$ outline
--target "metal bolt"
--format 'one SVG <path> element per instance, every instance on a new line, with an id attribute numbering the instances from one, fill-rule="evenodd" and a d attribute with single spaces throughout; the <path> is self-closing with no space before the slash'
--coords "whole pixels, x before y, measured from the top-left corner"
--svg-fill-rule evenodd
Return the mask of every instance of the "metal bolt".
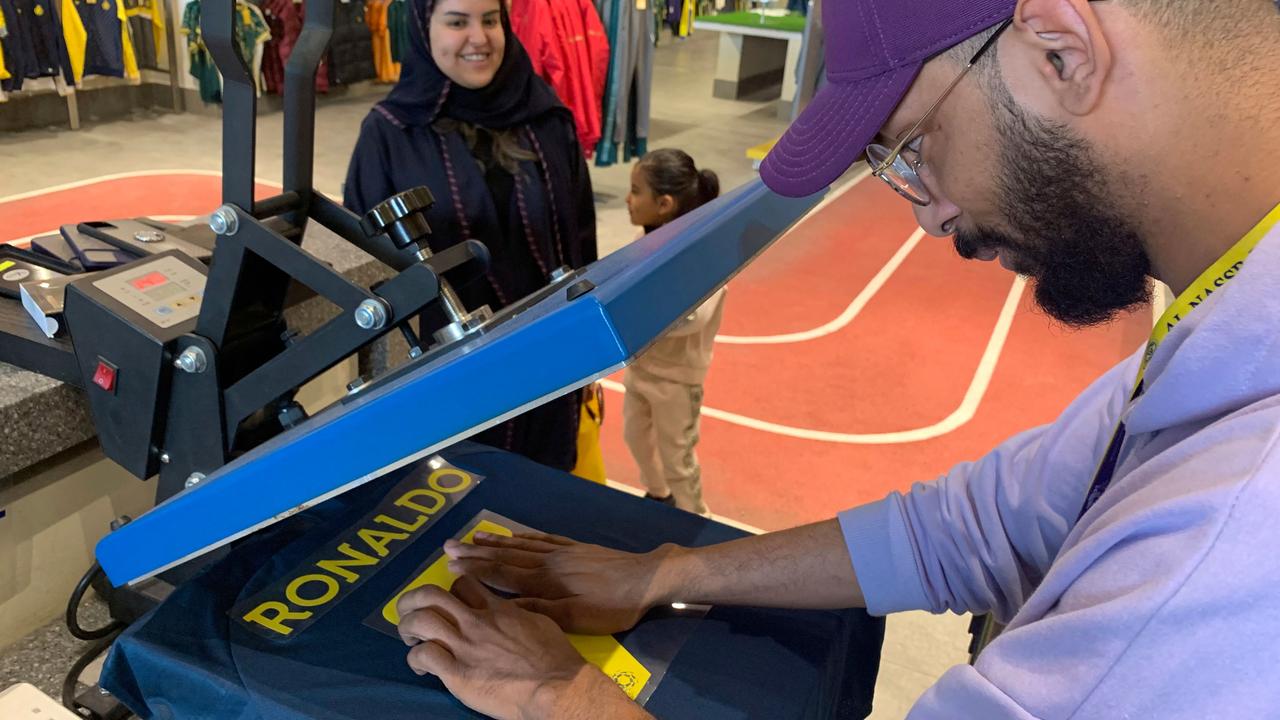
<path id="1" fill-rule="evenodd" d="M 417 359 L 423 355 L 423 351 L 421 347 L 415 346 L 410 348 L 409 353 L 410 359 Z"/>
<path id="2" fill-rule="evenodd" d="M 163 464 L 168 464 L 171 462 L 171 458 L 170 454 L 166 452 L 162 452 L 159 457 L 159 461 Z"/>
<path id="3" fill-rule="evenodd" d="M 364 377 L 358 377 L 346 385 L 349 396 L 360 391 L 365 383 Z"/>
<path id="4" fill-rule="evenodd" d="M 201 483 L 206 477 L 203 473 L 198 472 L 194 472 L 185 480 L 184 487 L 189 489 Z"/>
<path id="5" fill-rule="evenodd" d="M 110 692 L 107 689 L 100 687 L 97 690 L 98 694 L 102 695 L 103 696 L 110 696 Z"/>
<path id="6" fill-rule="evenodd" d="M 367 330 L 381 329 L 387 323 L 387 310 L 381 301 L 373 299 L 363 300 L 354 312 L 354 318 L 357 325 L 361 328 Z"/>
<path id="7" fill-rule="evenodd" d="M 198 347 L 189 347 L 180 354 L 174 361 L 174 367 L 188 373 L 201 373 L 205 371 L 208 365 L 206 356 L 202 349 Z"/>
<path id="8" fill-rule="evenodd" d="M 209 226 L 216 234 L 228 236 L 236 234 L 238 230 L 238 216 L 234 208 L 224 205 L 214 212 L 210 217 Z"/>
<path id="9" fill-rule="evenodd" d="M 164 241 L 167 238 L 163 232 L 156 230 L 146 230 L 144 231 L 139 231 L 134 234 L 134 239 L 139 242 L 146 243 L 156 243 Z"/>
<path id="10" fill-rule="evenodd" d="M 558 267 L 551 271 L 550 275 L 550 279 L 553 283 L 558 282 L 569 275 L 573 271 L 567 266 L 562 266 Z"/>

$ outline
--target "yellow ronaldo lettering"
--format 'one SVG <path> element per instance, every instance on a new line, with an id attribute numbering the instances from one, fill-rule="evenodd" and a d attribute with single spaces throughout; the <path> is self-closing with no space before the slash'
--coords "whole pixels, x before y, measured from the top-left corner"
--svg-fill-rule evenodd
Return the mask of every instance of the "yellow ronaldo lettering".
<path id="1" fill-rule="evenodd" d="M 290 582 L 286 588 L 285 595 L 287 600 L 297 606 L 304 607 L 314 607 L 323 605 L 336 597 L 340 589 L 338 582 L 330 576 L 321 574 L 309 574 L 296 578 Z M 318 582 L 326 586 L 323 594 L 310 598 L 301 597 L 300 591 L 304 585 L 314 582 Z"/>
<path id="2" fill-rule="evenodd" d="M 453 467 L 445 467 L 435 471 L 428 477 L 428 486 L 439 492 L 449 494 L 460 492 L 470 487 L 472 478 L 470 474 Z M 441 478 L 450 477 L 458 479 L 456 484 L 447 486 L 441 484 Z"/>
<path id="3" fill-rule="evenodd" d="M 429 471 L 425 467 L 403 479 L 363 518 L 268 587 L 235 605 L 230 612 L 231 616 L 257 634 L 277 639 L 294 637 L 313 623 L 416 539 L 430 529 L 436 520 L 464 497 L 482 478 L 445 465 Z"/>
<path id="4" fill-rule="evenodd" d="M 408 491 L 394 502 L 395 506 L 404 507 L 428 515 L 433 515 L 447 503 L 445 497 L 441 494 L 432 490 L 419 488 Z M 413 498 L 429 497 L 435 504 L 429 507 L 413 502 Z"/>
<path id="5" fill-rule="evenodd" d="M 390 553 L 386 545 L 391 542 L 403 540 L 411 537 L 409 533 L 405 532 L 388 532 L 367 528 L 363 528 L 358 531 L 358 536 L 362 540 L 381 557 L 385 557 Z"/>
<path id="6" fill-rule="evenodd" d="M 310 618 L 313 613 L 309 611 L 296 612 L 291 610 L 289 606 L 282 602 L 276 601 L 268 601 L 260 604 L 244 615 L 243 619 L 247 622 L 256 624 L 282 636 L 288 636 L 293 632 L 293 628 L 285 624 L 285 620 L 305 620 Z"/>
<path id="7" fill-rule="evenodd" d="M 316 563 L 316 568 L 340 577 L 350 584 L 356 582 L 360 576 L 346 568 L 351 567 L 359 567 L 375 565 L 378 563 L 378 558 L 366 554 L 352 548 L 349 543 L 344 543 L 336 549 L 341 553 L 347 556 L 347 559 L 332 559 L 322 560 Z"/>

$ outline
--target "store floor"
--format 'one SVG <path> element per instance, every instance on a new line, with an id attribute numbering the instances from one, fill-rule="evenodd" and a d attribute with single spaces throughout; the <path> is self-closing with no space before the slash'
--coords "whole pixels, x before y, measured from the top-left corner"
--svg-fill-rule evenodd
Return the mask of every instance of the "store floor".
<path id="1" fill-rule="evenodd" d="M 707 395 L 701 456 L 711 509 L 736 522 L 772 530 L 811 521 L 927 478 L 976 455 L 1015 431 L 1052 418 L 1091 376 L 1138 345 L 1145 320 L 1141 317 L 1107 330 L 1067 334 L 1033 311 L 1021 285 L 1000 268 L 959 262 L 945 242 L 919 238 L 907 207 L 877 183 L 848 178 L 839 199 L 813 215 L 733 282 Z M 47 232 L 64 222 L 141 213 L 183 217 L 208 212 L 216 205 L 221 127 L 215 116 L 154 114 L 106 124 L 88 120 L 80 132 L 53 129 L 0 136 L 0 242 Z M 771 102 L 735 102 L 711 98 L 717 37 L 704 33 L 677 44 L 665 38 L 657 53 L 651 147 L 680 147 L 720 174 L 726 190 L 755 176 L 744 149 L 776 136 L 783 127 Z M 876 698 L 876 719 L 898 718 L 946 668 L 966 660 L 968 618 L 911 613 L 890 618 Z M 358 125 L 377 95 L 368 91 L 359 97 L 323 102 L 317 116 L 316 186 L 338 197 Z M 25 679 L 56 693 L 55 668 L 70 666 L 68 637 L 54 623 L 0 654 L 0 688 Z M 635 237 L 623 204 L 630 168 L 591 168 L 598 201 L 601 253 L 612 251 Z M 604 441 L 611 478 L 634 487 L 636 473 L 621 441 L 621 396 L 614 377 Z M 281 115 L 268 113 L 259 121 L 257 174 L 268 186 L 281 180 Z"/>

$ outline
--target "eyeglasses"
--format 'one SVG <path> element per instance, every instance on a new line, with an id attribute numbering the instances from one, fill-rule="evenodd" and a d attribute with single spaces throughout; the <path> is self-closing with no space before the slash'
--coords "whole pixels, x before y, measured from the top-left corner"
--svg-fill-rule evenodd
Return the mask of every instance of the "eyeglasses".
<path id="1" fill-rule="evenodd" d="M 872 174 L 885 182 L 898 193 L 916 205 L 925 206 L 931 204 L 932 198 L 918 172 L 923 162 L 919 154 L 921 138 L 915 134 L 934 114 L 938 108 L 976 63 L 994 44 L 999 37 L 1014 22 L 1011 17 L 1001 25 L 976 52 L 959 74 L 914 126 L 902 136 L 902 140 L 892 149 L 877 143 L 869 144 L 865 151 L 872 168 Z"/>

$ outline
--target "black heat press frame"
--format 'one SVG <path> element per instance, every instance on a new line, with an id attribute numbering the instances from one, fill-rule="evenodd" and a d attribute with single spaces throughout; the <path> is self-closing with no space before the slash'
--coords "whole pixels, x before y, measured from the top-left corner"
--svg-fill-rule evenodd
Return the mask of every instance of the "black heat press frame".
<path id="1" fill-rule="evenodd" d="M 119 315 L 108 303 L 73 284 L 68 291 L 68 322 L 96 425 L 137 417 L 147 419 L 102 439 L 104 452 L 141 479 L 158 474 L 157 502 L 165 499 L 249 449 L 307 418 L 294 396 L 299 387 L 398 327 L 415 347 L 419 345 L 407 322 L 439 297 L 442 277 L 447 271 L 458 280 L 485 272 L 489 254 L 482 243 L 468 239 L 435 256 L 425 251 L 424 189 L 394 197 L 377 222 L 366 222 L 313 187 L 315 124 L 315 72 L 332 36 L 335 0 L 306 0 L 306 22 L 285 68 L 283 193 L 263 199 L 255 198 L 256 92 L 234 33 L 235 0 L 204 0 L 201 22 L 202 37 L 223 77 L 222 204 L 211 223 L 217 235 L 198 318 L 180 333 L 162 333 L 129 320 L 127 340 L 99 328 L 120 328 Z M 300 247 L 308 221 L 316 221 L 397 272 L 371 290 L 354 283 Z M 126 344 L 144 351 L 137 363 L 154 376 L 143 393 L 99 393 L 90 381 L 99 360 Z M 311 333 L 301 337 L 286 326 L 283 311 L 292 284 L 302 284 L 338 308 L 339 312 Z M 373 306 L 380 316 L 374 324 L 356 322 L 357 310 Z M 185 370 L 174 363 L 185 356 L 200 358 Z"/>

